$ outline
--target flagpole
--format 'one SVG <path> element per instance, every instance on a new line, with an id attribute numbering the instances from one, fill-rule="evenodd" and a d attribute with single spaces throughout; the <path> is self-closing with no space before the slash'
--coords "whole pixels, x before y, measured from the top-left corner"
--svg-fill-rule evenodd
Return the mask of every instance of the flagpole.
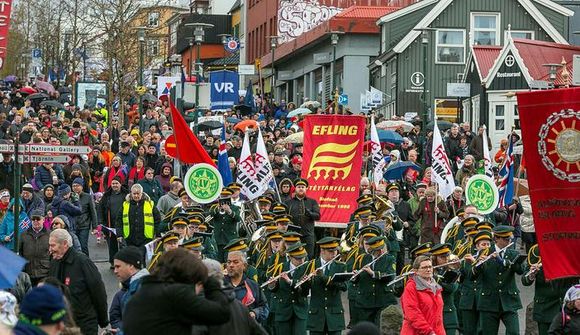
<path id="1" fill-rule="evenodd" d="M 518 180 L 516 185 L 514 194 L 512 198 L 512 202 L 513 201 L 513 197 L 517 197 L 519 190 L 521 175 L 521 163 L 518 167 L 518 171 L 517 174 Z M 516 206 L 512 211 L 512 220 L 511 224 L 513 227 L 515 220 L 515 212 L 517 208 L 517 204 Z"/>

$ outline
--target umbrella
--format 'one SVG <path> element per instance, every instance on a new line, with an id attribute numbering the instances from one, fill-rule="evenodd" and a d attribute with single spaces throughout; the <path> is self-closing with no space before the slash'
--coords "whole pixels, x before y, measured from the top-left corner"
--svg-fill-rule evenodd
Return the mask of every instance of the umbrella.
<path id="1" fill-rule="evenodd" d="M 53 86 L 49 83 L 44 81 L 37 80 L 36 83 L 36 87 L 40 90 L 44 91 L 50 94 L 56 91 Z"/>
<path id="2" fill-rule="evenodd" d="M 417 172 L 421 172 L 421 168 L 415 164 L 411 162 L 407 161 L 399 161 L 389 166 L 386 170 L 383 176 L 385 180 L 395 180 L 402 179 L 405 172 L 410 168 L 416 170 Z"/>
<path id="3" fill-rule="evenodd" d="M 63 104 L 57 101 L 53 100 L 48 100 L 46 101 L 42 101 L 40 104 L 41 106 L 50 107 L 57 109 L 63 109 L 65 108 Z"/>
<path id="4" fill-rule="evenodd" d="M 403 139 L 401 135 L 394 131 L 388 130 L 377 130 L 380 142 L 386 142 L 395 144 L 399 144 L 403 142 Z"/>
<path id="5" fill-rule="evenodd" d="M 247 128 L 252 128 L 257 129 L 259 126 L 256 120 L 246 120 L 238 123 L 234 126 L 234 130 L 238 130 L 244 132 L 245 132 Z"/>
<path id="6" fill-rule="evenodd" d="M 450 122 L 445 120 L 437 120 L 437 124 L 440 131 L 444 131 L 449 129 L 452 127 L 453 123 Z M 432 122 L 428 123 L 426 129 L 431 130 L 433 130 L 434 126 L 434 124 L 435 123 Z"/>
<path id="7" fill-rule="evenodd" d="M 303 143 L 304 139 L 304 132 L 299 132 L 289 135 L 285 138 L 283 140 L 284 143 L 292 143 L 294 144 L 299 143 Z"/>
<path id="8" fill-rule="evenodd" d="M 17 255 L 5 247 L 0 245 L 0 289 L 4 289 L 11 288 L 15 285 L 17 279 L 23 268 L 26 263 L 25 259 Z"/>
<path id="9" fill-rule="evenodd" d="M 71 88 L 67 87 L 59 87 L 58 90 L 58 92 L 62 94 L 67 93 L 72 93 Z"/>
<path id="10" fill-rule="evenodd" d="M 287 118 L 291 118 L 296 116 L 305 115 L 313 113 L 313 111 L 307 108 L 306 108 L 300 107 L 302 108 L 298 108 L 291 111 L 287 114 Z"/>
<path id="11" fill-rule="evenodd" d="M 35 93 L 28 96 L 27 99 L 33 100 L 40 99 L 47 99 L 50 97 L 47 94 L 43 93 Z"/>
<path id="12" fill-rule="evenodd" d="M 307 101 L 300 105 L 300 108 L 316 108 L 314 109 L 321 107 L 321 103 L 317 101 Z"/>
<path id="13" fill-rule="evenodd" d="M 410 122 L 408 122 L 401 120 L 387 120 L 385 121 L 379 122 L 376 126 L 377 129 L 390 130 L 395 130 L 401 127 L 402 127 L 404 132 L 408 132 L 412 130 L 414 127 Z"/>
<path id="14" fill-rule="evenodd" d="M 241 122 L 241 120 L 237 118 L 233 117 L 228 117 L 226 120 L 227 122 L 232 124 L 236 124 L 240 122 Z"/>
<path id="15" fill-rule="evenodd" d="M 205 121 L 198 124 L 198 129 L 199 131 L 203 131 L 217 129 L 222 127 L 222 123 L 218 121 L 212 120 L 208 121 Z"/>
<path id="16" fill-rule="evenodd" d="M 24 94 L 32 94 L 37 92 L 37 90 L 29 86 L 25 86 L 20 89 L 20 92 Z"/>
<path id="17" fill-rule="evenodd" d="M 8 75 L 10 76 L 5 77 L 4 81 L 7 82 L 16 82 L 17 80 L 17 76 L 13 75 Z"/>
<path id="18" fill-rule="evenodd" d="M 234 109 L 239 111 L 242 116 L 250 115 L 254 113 L 254 111 L 253 107 L 248 105 L 242 104 L 243 105 L 238 105 L 234 106 Z"/>
<path id="19" fill-rule="evenodd" d="M 153 95 L 154 94 L 149 93 L 145 93 L 144 95 L 143 93 L 142 100 L 145 101 L 154 102 L 158 101 L 158 98 Z"/>

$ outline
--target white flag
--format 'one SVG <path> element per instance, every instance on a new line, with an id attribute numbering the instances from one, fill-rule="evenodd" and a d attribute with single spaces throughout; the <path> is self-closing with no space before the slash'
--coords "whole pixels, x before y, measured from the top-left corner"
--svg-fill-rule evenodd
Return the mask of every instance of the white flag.
<path id="1" fill-rule="evenodd" d="M 366 94 L 364 93 L 360 93 L 360 110 L 363 111 L 367 111 L 371 108 L 369 106 L 368 108 Z"/>
<path id="2" fill-rule="evenodd" d="M 373 172 L 373 182 L 377 187 L 383 179 L 384 170 L 386 166 L 386 162 L 382 153 L 381 148 L 380 142 L 373 115 L 371 118 L 370 133 L 370 138 L 371 152 Z"/>
<path id="3" fill-rule="evenodd" d="M 377 105 L 372 102 L 372 95 L 370 91 L 366 90 L 365 92 L 366 102 L 368 108 L 371 108 L 376 106 Z"/>
<path id="4" fill-rule="evenodd" d="M 455 186 L 454 177 L 451 168 L 451 166 L 446 153 L 438 126 L 436 120 L 434 123 L 432 153 L 432 170 L 431 181 L 438 184 L 439 192 L 444 199 L 451 195 Z"/>
<path id="5" fill-rule="evenodd" d="M 487 130 L 485 124 L 483 127 L 483 149 L 484 165 L 485 175 L 490 176 L 488 177 L 493 177 L 492 163 L 491 161 L 489 149 L 488 144 Z"/>
<path id="6" fill-rule="evenodd" d="M 239 173 L 236 181 L 242 185 L 241 193 L 245 196 L 250 200 L 252 200 L 258 197 L 260 189 L 258 184 L 256 182 L 256 170 L 252 158 L 250 150 L 249 137 L 248 132 L 245 132 L 244 140 L 240 157 L 238 164 Z"/>
<path id="7" fill-rule="evenodd" d="M 371 86 L 370 88 L 371 96 L 372 99 L 371 102 L 376 105 L 382 105 L 383 103 L 383 92 Z"/>
<path id="8" fill-rule="evenodd" d="M 274 179 L 272 168 L 269 160 L 268 155 L 262 135 L 260 128 L 258 131 L 258 135 L 256 152 L 254 160 L 254 164 L 256 173 L 256 183 L 259 185 L 260 189 L 257 196 L 260 196 L 268 190 L 270 182 Z"/>

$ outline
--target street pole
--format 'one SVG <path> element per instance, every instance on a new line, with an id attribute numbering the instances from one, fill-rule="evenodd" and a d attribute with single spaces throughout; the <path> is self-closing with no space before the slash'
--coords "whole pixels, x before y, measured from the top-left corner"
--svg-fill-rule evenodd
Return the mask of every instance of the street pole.
<path id="1" fill-rule="evenodd" d="M 144 32 L 143 30 L 139 30 L 139 46 L 140 50 L 139 67 L 139 90 L 143 85 L 143 79 L 144 57 Z M 141 117 L 143 114 L 143 98 L 142 100 L 143 94 L 139 94 L 139 116 Z"/>
<path id="2" fill-rule="evenodd" d="M 20 195 L 21 169 L 19 161 L 18 163 L 19 155 L 19 141 L 20 133 L 19 131 L 14 140 L 14 165 L 15 169 L 14 176 L 14 214 L 14 224 L 13 234 L 14 247 L 13 251 L 18 254 L 19 237 L 19 230 L 20 221 L 19 223 L 20 209 Z"/>
<path id="3" fill-rule="evenodd" d="M 194 133 L 197 137 L 198 131 L 198 125 L 199 109 L 199 105 L 200 75 L 200 68 L 199 70 L 201 59 L 200 61 L 200 56 L 201 42 L 197 42 L 196 59 L 196 82 L 195 86 L 196 88 L 195 99 L 194 122 Z"/>
<path id="4" fill-rule="evenodd" d="M 193 75 L 193 51 L 194 43 L 193 38 L 191 38 L 189 44 L 190 48 L 189 53 L 188 72 L 188 77 L 191 79 Z"/>
<path id="5" fill-rule="evenodd" d="M 272 47 L 272 71 L 271 90 L 271 99 L 273 104 L 275 100 L 275 91 L 276 79 L 275 60 L 275 51 L 276 47 Z"/>
<path id="6" fill-rule="evenodd" d="M 424 109 L 422 117 L 423 125 L 423 129 L 427 135 L 426 127 L 427 123 L 428 103 L 427 94 L 427 77 L 426 73 L 427 69 L 427 62 L 428 40 L 427 31 L 422 31 L 423 57 L 423 99 Z"/>
<path id="7" fill-rule="evenodd" d="M 338 87 L 334 87 L 334 82 L 335 76 L 336 70 L 335 72 L 336 54 L 336 45 L 333 41 L 332 43 L 333 49 L 333 57 L 331 65 L 331 73 L 330 84 L 331 89 L 334 89 L 334 93 L 333 98 L 334 102 L 333 105 L 334 114 L 338 114 Z"/>

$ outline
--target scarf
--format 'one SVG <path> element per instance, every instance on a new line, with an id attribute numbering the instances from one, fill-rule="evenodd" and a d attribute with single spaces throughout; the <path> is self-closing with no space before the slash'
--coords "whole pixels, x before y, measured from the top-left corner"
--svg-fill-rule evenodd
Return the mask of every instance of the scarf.
<path id="1" fill-rule="evenodd" d="M 244 280 L 245 290 L 246 288 L 246 293 L 244 297 L 243 297 L 241 301 L 244 306 L 249 306 L 255 302 L 255 299 L 252 291 L 246 280 Z"/>
<path id="2" fill-rule="evenodd" d="M 418 290 L 427 290 L 431 291 L 435 296 L 437 292 L 437 291 L 442 289 L 440 285 L 439 285 L 432 277 L 430 282 L 417 275 L 414 275 L 413 278 L 416 284 L 417 291 Z"/>

